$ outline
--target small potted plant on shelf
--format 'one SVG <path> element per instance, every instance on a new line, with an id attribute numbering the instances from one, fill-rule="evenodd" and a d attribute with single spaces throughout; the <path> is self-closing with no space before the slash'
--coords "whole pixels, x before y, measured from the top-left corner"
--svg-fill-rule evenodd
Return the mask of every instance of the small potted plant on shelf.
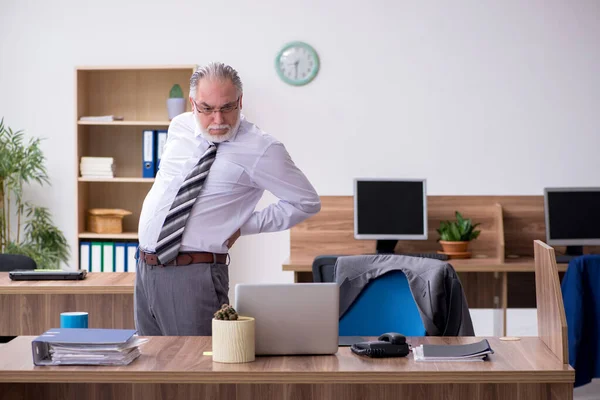
<path id="1" fill-rule="evenodd" d="M 456 221 L 442 221 L 439 228 L 437 230 L 440 236 L 439 241 L 443 249 L 440 253 L 446 254 L 451 258 L 469 258 L 472 254 L 466 250 L 468 249 L 469 242 L 477 238 L 481 231 L 474 229 L 481 224 L 472 224 L 471 219 L 466 219 L 457 211 L 455 211 Z"/>
<path id="2" fill-rule="evenodd" d="M 250 317 L 239 316 L 234 308 L 227 304 L 223 304 L 220 310 L 215 313 L 212 322 L 212 345 L 213 361 L 224 363 L 240 363 L 251 362 L 255 360 L 255 319 Z"/>
<path id="3" fill-rule="evenodd" d="M 167 108 L 169 120 L 171 120 L 176 117 L 176 116 L 185 112 L 186 103 L 184 98 L 182 89 L 179 84 L 174 84 L 170 91 L 169 96 L 167 100 Z"/>

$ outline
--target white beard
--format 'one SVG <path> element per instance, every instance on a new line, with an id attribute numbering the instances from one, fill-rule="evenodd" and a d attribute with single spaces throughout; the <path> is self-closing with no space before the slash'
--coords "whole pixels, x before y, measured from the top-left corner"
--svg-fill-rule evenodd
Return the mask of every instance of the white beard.
<path id="1" fill-rule="evenodd" d="M 197 114 L 194 114 L 196 124 L 203 138 L 211 142 L 216 143 L 220 143 L 229 140 L 234 136 L 238 129 L 242 120 L 240 114 L 234 126 L 226 124 L 222 125 L 216 124 L 212 124 L 207 127 L 207 129 L 204 129 L 200 122 Z M 210 134 L 210 129 L 228 129 L 226 133 L 222 135 L 214 135 Z"/>

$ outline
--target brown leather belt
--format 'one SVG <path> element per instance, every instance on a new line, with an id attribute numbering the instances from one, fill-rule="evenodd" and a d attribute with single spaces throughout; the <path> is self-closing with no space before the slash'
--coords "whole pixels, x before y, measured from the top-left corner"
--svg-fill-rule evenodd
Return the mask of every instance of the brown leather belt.
<path id="1" fill-rule="evenodd" d="M 192 252 L 180 253 L 174 260 L 164 264 L 160 264 L 157 255 L 155 254 L 146 253 L 140 249 L 140 258 L 144 260 L 147 265 L 154 266 L 183 266 L 191 264 L 204 263 L 216 263 L 227 264 L 227 254 L 222 254 L 206 252 Z"/>

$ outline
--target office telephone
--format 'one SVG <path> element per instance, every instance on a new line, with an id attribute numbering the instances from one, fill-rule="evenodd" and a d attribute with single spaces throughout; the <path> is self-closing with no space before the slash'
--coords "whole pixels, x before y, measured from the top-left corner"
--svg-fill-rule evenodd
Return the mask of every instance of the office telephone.
<path id="1" fill-rule="evenodd" d="M 408 355 L 410 351 L 405 336 L 398 333 L 389 332 L 391 333 L 386 333 L 380 336 L 377 341 L 369 341 L 356 343 L 351 346 L 351 351 L 356 354 L 360 355 L 364 355 L 375 358 L 392 357 L 403 357 Z"/>

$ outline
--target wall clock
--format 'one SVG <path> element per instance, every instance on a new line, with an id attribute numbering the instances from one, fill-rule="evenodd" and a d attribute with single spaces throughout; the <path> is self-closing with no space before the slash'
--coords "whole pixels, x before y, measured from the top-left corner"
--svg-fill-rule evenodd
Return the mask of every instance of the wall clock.
<path id="1" fill-rule="evenodd" d="M 315 50 L 309 45 L 303 42 L 293 42 L 285 45 L 278 54 L 275 61 L 275 67 L 280 78 L 285 82 L 291 85 L 298 86 L 305 85 L 312 81 L 318 73 L 320 65 L 318 56 Z"/>

